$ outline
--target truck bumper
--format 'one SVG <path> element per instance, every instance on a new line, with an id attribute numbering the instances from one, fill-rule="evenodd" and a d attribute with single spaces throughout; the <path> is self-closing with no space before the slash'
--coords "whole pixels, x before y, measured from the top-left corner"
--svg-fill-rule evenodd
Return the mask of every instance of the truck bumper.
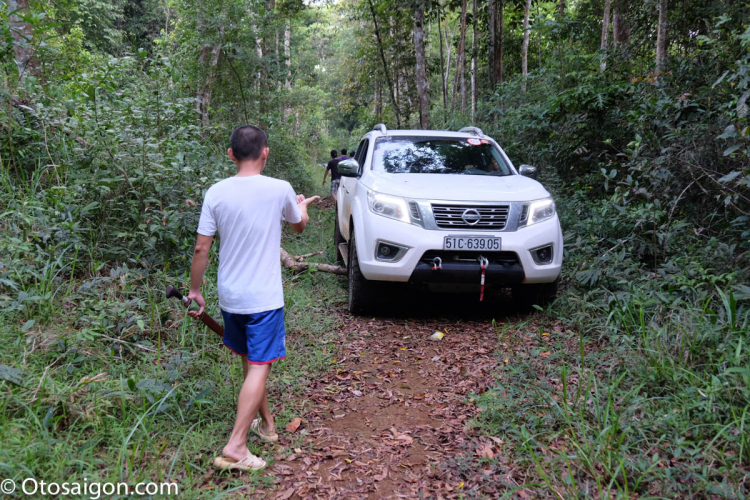
<path id="1" fill-rule="evenodd" d="M 367 280 L 421 283 L 478 283 L 480 272 L 478 257 L 480 253 L 490 261 L 486 274 L 487 286 L 554 282 L 560 274 L 563 250 L 563 239 L 558 217 L 510 232 L 475 231 L 459 230 L 452 231 L 426 230 L 418 226 L 390 219 L 366 211 L 357 213 L 354 222 L 359 262 L 361 272 Z M 457 252 L 443 251 L 444 237 L 449 235 L 494 236 L 502 238 L 501 252 Z M 405 248 L 396 262 L 377 259 L 377 248 L 382 241 Z M 534 250 L 549 245 L 553 248 L 551 262 L 537 265 L 532 254 Z M 432 270 L 432 263 L 435 256 L 441 256 L 442 270 Z"/>

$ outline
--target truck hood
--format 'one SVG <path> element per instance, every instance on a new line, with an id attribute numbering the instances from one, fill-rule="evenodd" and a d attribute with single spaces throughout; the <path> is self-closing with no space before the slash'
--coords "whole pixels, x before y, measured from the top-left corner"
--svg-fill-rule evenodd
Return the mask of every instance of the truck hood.
<path id="1" fill-rule="evenodd" d="M 371 171 L 363 184 L 377 192 L 413 199 L 457 201 L 530 201 L 550 196 L 546 189 L 537 181 L 521 175 L 495 176 L 455 174 L 392 174 Z"/>

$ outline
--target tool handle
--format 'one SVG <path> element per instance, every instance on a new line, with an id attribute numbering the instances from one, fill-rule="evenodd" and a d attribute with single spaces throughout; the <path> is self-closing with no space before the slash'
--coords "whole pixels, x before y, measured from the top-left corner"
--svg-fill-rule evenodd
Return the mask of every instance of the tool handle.
<path id="1" fill-rule="evenodd" d="M 223 337 L 224 331 L 223 327 L 216 322 L 211 316 L 204 312 L 199 318 L 207 327 L 219 335 Z M 172 285 L 166 287 L 166 298 L 178 298 L 187 307 L 190 303 L 190 299 L 184 295 Z"/>

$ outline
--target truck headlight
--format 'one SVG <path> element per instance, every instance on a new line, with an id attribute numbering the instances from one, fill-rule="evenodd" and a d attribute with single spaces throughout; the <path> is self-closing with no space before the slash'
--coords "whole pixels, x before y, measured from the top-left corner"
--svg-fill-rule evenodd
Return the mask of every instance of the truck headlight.
<path id="1" fill-rule="evenodd" d="M 408 207 L 406 202 L 403 198 L 379 193 L 369 190 L 367 194 L 369 210 L 375 214 L 409 223 L 411 222 Z"/>
<path id="2" fill-rule="evenodd" d="M 552 218 L 555 215 L 556 211 L 554 200 L 550 197 L 530 202 L 526 224 L 527 226 L 536 223 Z"/>

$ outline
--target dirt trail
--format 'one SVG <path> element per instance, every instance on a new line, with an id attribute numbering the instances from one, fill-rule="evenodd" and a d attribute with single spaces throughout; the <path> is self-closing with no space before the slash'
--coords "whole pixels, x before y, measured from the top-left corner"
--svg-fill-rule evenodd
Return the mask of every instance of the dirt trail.
<path id="1" fill-rule="evenodd" d="M 471 470 L 480 474 L 482 469 L 474 466 L 484 452 L 496 453 L 500 451 L 490 439 L 474 436 L 465 424 L 479 412 L 469 395 L 483 392 L 496 378 L 497 333 L 490 320 L 481 321 L 413 319 L 383 319 L 371 320 L 345 315 L 342 354 L 329 374 L 309 386 L 307 396 L 314 405 L 297 433 L 304 432 L 304 444 L 292 455 L 280 454 L 271 469 L 278 481 L 277 490 L 269 494 L 269 498 L 449 498 L 464 493 L 470 478 L 457 471 L 456 464 L 464 460 L 472 463 Z M 442 341 L 430 341 L 429 336 L 437 330 L 448 333 Z"/>

